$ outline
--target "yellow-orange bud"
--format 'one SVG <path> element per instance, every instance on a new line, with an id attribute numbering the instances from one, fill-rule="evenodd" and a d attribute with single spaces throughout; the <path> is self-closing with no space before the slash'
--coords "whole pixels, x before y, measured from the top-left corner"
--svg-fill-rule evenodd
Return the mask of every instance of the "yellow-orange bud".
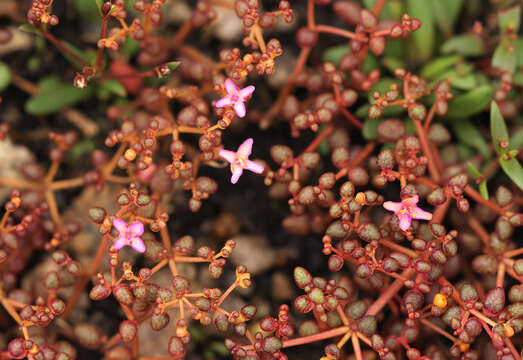
<path id="1" fill-rule="evenodd" d="M 135 151 L 131 149 L 127 149 L 124 155 L 125 159 L 129 161 L 133 161 L 136 157 L 136 153 Z"/>
<path id="2" fill-rule="evenodd" d="M 447 305 L 447 296 L 444 295 L 440 293 L 436 294 L 433 301 L 434 305 L 440 308 L 445 308 Z"/>

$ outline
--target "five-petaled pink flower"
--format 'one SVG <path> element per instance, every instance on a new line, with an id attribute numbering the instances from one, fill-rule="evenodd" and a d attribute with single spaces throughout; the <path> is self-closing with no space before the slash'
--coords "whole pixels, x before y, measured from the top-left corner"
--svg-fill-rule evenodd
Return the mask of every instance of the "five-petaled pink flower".
<path id="1" fill-rule="evenodd" d="M 144 232 L 144 225 L 140 222 L 135 222 L 129 225 L 124 221 L 118 218 L 113 221 L 113 226 L 117 229 L 119 233 L 119 237 L 114 243 L 114 248 L 118 250 L 125 246 L 131 246 L 135 250 L 142 253 L 146 250 L 145 244 L 140 237 Z"/>
<path id="2" fill-rule="evenodd" d="M 419 208 L 417 205 L 419 199 L 418 195 L 414 195 L 414 196 L 404 199 L 400 202 L 396 202 L 388 201 L 383 204 L 384 208 L 395 213 L 399 219 L 399 225 L 402 230 L 405 231 L 410 227 L 412 219 L 432 220 L 432 214 Z"/>
<path id="3" fill-rule="evenodd" d="M 251 85 L 246 87 L 240 90 L 231 79 L 226 79 L 224 84 L 226 89 L 227 95 L 216 102 L 216 107 L 221 108 L 227 106 L 233 106 L 234 109 L 238 117 L 242 118 L 245 116 L 246 112 L 245 104 L 244 103 L 249 96 L 254 92 L 255 86 Z"/>
<path id="4" fill-rule="evenodd" d="M 219 151 L 219 155 L 231 164 L 231 173 L 232 171 L 231 183 L 235 184 L 238 180 L 242 173 L 244 168 L 258 174 L 263 173 L 264 167 L 262 164 L 252 161 L 248 159 L 252 151 L 253 139 L 249 138 L 241 144 L 236 152 L 231 151 L 222 149 Z"/>

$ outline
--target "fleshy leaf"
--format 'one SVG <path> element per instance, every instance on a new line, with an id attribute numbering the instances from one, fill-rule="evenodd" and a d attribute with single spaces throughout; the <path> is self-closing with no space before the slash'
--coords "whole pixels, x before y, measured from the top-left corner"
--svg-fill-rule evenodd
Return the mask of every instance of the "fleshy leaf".
<path id="1" fill-rule="evenodd" d="M 509 136 L 506 124 L 497 104 L 493 101 L 491 104 L 491 110 L 490 121 L 491 133 L 494 146 L 495 149 L 498 154 L 501 155 L 507 152 L 508 146 L 505 148 L 500 147 L 500 142 L 509 143 Z"/>
<path id="2" fill-rule="evenodd" d="M 454 122 L 454 126 L 459 142 L 475 149 L 485 158 L 490 158 L 491 156 L 488 143 L 485 140 L 477 128 L 471 121 L 464 119 Z"/>
<path id="3" fill-rule="evenodd" d="M 55 113 L 66 107 L 72 106 L 81 102 L 89 98 L 92 94 L 91 88 L 79 89 L 70 84 L 53 81 L 53 86 L 49 86 L 49 83 L 39 87 L 39 93 L 28 100 L 25 105 L 25 108 L 27 112 L 33 115 L 43 115 Z"/>
<path id="4" fill-rule="evenodd" d="M 464 4 L 464 0 L 439 0 L 435 1 L 431 1 L 430 4 L 432 7 L 435 19 L 438 26 L 444 34 L 448 36 L 452 34 L 455 25 Z"/>
<path id="5" fill-rule="evenodd" d="M 502 169 L 513 182 L 523 191 L 523 168 L 519 162 L 516 158 L 512 158 L 508 160 L 500 158 L 499 161 Z"/>
<path id="6" fill-rule="evenodd" d="M 488 85 L 482 85 L 466 93 L 454 97 L 449 103 L 449 109 L 447 113 L 447 117 L 454 118 L 464 118 L 478 113 L 484 110 L 489 104 L 493 95 L 493 89 Z"/>
<path id="7" fill-rule="evenodd" d="M 435 33 L 433 13 L 430 5 L 433 0 L 407 0 L 407 12 L 412 18 L 416 18 L 420 20 L 422 24 L 420 28 L 411 34 L 410 37 L 412 40 L 412 47 L 410 53 L 411 57 L 420 62 L 430 58 L 434 49 Z"/>
<path id="8" fill-rule="evenodd" d="M 493 55 L 492 60 L 492 65 L 497 68 L 512 72 L 512 74 L 515 70 L 517 61 L 516 54 L 512 45 L 510 47 L 508 41 L 502 41 L 497 47 Z"/>
<path id="9" fill-rule="evenodd" d="M 500 29 L 505 33 L 510 27 L 514 33 L 518 32 L 520 26 L 521 16 L 521 6 L 518 5 L 507 10 L 500 12 L 498 16 Z"/>
<path id="10" fill-rule="evenodd" d="M 0 91 L 4 90 L 9 84 L 11 79 L 11 77 L 10 68 L 4 63 L 0 61 Z"/>
<path id="11" fill-rule="evenodd" d="M 454 53 L 465 56 L 480 56 L 484 54 L 485 50 L 484 42 L 479 36 L 466 34 L 468 35 L 459 35 L 451 38 L 446 41 L 441 47 L 441 52 L 445 54 Z"/>

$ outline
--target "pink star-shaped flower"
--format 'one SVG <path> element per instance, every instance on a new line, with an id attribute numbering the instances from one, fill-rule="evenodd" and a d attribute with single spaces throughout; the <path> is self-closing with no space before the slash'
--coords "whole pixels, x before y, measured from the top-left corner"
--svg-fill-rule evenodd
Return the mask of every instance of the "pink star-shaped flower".
<path id="1" fill-rule="evenodd" d="M 253 139 L 249 138 L 241 144 L 236 152 L 231 151 L 222 149 L 219 151 L 219 155 L 231 164 L 231 173 L 232 171 L 231 183 L 235 184 L 238 180 L 242 173 L 244 169 L 246 169 L 259 174 L 263 172 L 264 168 L 262 164 L 252 161 L 248 159 L 252 151 Z"/>
<path id="2" fill-rule="evenodd" d="M 216 107 L 221 108 L 227 106 L 233 106 L 234 109 L 238 117 L 242 118 L 245 116 L 246 112 L 245 104 L 244 103 L 249 96 L 254 92 L 255 86 L 251 85 L 246 87 L 240 90 L 231 79 L 226 79 L 224 84 L 226 89 L 227 95 L 216 102 Z"/>
<path id="3" fill-rule="evenodd" d="M 419 199 L 418 195 L 414 195 L 414 196 L 404 199 L 400 202 L 396 202 L 388 201 L 383 204 L 383 207 L 387 210 L 394 212 L 398 216 L 399 220 L 399 224 L 400 228 L 404 231 L 408 230 L 411 224 L 412 219 L 432 220 L 432 214 L 417 207 Z"/>
<path id="4" fill-rule="evenodd" d="M 129 225 L 124 221 L 120 219 L 115 219 L 113 222 L 113 226 L 117 229 L 119 233 L 119 238 L 113 243 L 114 247 L 118 250 L 125 246 L 130 246 L 138 252 L 143 253 L 146 249 L 145 245 L 140 237 L 144 232 L 144 225 L 140 222 L 134 222 L 133 224 Z"/>

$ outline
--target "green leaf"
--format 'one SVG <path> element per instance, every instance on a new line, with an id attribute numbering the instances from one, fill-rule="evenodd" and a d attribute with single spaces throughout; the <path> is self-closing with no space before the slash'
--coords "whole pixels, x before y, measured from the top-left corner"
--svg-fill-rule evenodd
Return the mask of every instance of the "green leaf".
<path id="1" fill-rule="evenodd" d="M 433 60 L 428 63 L 422 68 L 420 73 L 423 78 L 430 80 L 440 75 L 458 62 L 460 56 L 454 55 L 439 57 Z"/>
<path id="2" fill-rule="evenodd" d="M 434 79 L 434 82 L 438 82 L 442 80 L 451 80 L 451 86 L 454 88 L 464 90 L 470 90 L 474 88 L 477 84 L 476 77 L 472 74 L 459 75 L 456 70 L 449 70 Z"/>
<path id="3" fill-rule="evenodd" d="M 127 93 L 125 88 L 121 83 L 121 82 L 116 79 L 106 79 L 108 80 L 103 80 L 100 84 L 101 87 L 109 91 L 109 92 L 118 96 L 125 97 Z"/>
<path id="4" fill-rule="evenodd" d="M 66 41 L 62 40 L 61 39 L 62 44 L 70 51 L 83 60 L 88 63 L 93 63 L 95 58 L 94 56 L 90 56 L 75 46 Z M 78 69 L 82 69 L 83 65 L 78 62 L 77 60 L 70 56 L 64 53 L 65 58 L 73 65 Z"/>
<path id="5" fill-rule="evenodd" d="M 515 133 L 510 139 L 509 149 L 519 149 L 523 148 L 523 127 L 520 128 L 520 129 L 515 132 Z"/>
<path id="6" fill-rule="evenodd" d="M 484 180 L 479 183 L 478 188 L 481 196 L 486 200 L 490 199 L 489 198 L 488 190 L 487 186 L 487 182 L 488 181 Z"/>
<path id="7" fill-rule="evenodd" d="M 19 29 L 25 32 L 32 33 L 38 35 L 42 35 L 41 31 L 32 25 L 28 24 L 24 24 L 20 26 L 19 25 Z"/>
<path id="8" fill-rule="evenodd" d="M 78 141 L 74 147 L 73 147 L 69 153 L 74 159 L 78 159 L 82 156 L 92 153 L 92 151 L 96 149 L 96 144 L 90 139 L 86 139 L 84 140 Z"/>
<path id="9" fill-rule="evenodd" d="M 447 113 L 447 117 L 452 118 L 464 118 L 478 113 L 484 110 L 489 104 L 493 95 L 493 89 L 488 85 L 483 85 L 465 93 L 454 97 L 449 103 L 449 109 Z"/>
<path id="10" fill-rule="evenodd" d="M 507 148 L 501 148 L 499 144 L 501 142 L 509 142 L 509 135 L 504 118 L 503 117 L 496 102 L 493 101 L 491 104 L 490 123 L 491 133 L 494 146 L 495 149 L 498 154 L 501 155 L 507 152 Z"/>
<path id="11" fill-rule="evenodd" d="M 36 115 L 43 115 L 55 113 L 64 108 L 75 105 L 89 98 L 92 94 L 91 87 L 83 89 L 79 89 L 68 83 L 57 83 L 52 77 L 39 87 L 39 93 L 28 100 L 25 105 L 25 109 L 29 114 Z"/>
<path id="12" fill-rule="evenodd" d="M 492 60 L 492 65 L 495 67 L 512 72 L 513 73 L 515 71 L 517 62 L 516 53 L 513 47 L 509 47 L 507 42 L 504 41 L 498 45 L 493 55 Z"/>
<path id="13" fill-rule="evenodd" d="M 456 135 L 458 138 L 459 142 L 472 148 L 478 151 L 482 156 L 486 158 L 490 158 L 491 156 L 488 143 L 485 140 L 480 132 L 477 128 L 471 121 L 464 119 L 453 123 Z"/>
<path id="14" fill-rule="evenodd" d="M 499 161 L 502 169 L 513 182 L 523 191 L 523 169 L 520 163 L 516 158 L 512 158 L 508 160 L 500 158 Z"/>
<path id="15" fill-rule="evenodd" d="M 431 1 L 432 8 L 436 22 L 439 27 L 443 33 L 447 36 L 451 35 L 457 20 L 462 9 L 464 4 L 464 0 L 439 0 L 435 1 Z"/>
<path id="16" fill-rule="evenodd" d="M 100 9 L 96 1 L 90 0 L 75 0 L 75 6 L 77 11 L 80 16 L 81 20 L 86 22 L 92 25 L 98 24 L 101 22 L 100 13 Z"/>
<path id="17" fill-rule="evenodd" d="M 364 122 L 362 130 L 362 134 L 365 139 L 370 140 L 374 140 L 378 138 L 377 129 L 379 123 L 383 120 L 379 119 L 371 119 L 367 118 Z"/>
<path id="18" fill-rule="evenodd" d="M 514 33 L 517 33 L 519 29 L 521 16 L 521 9 L 520 5 L 519 5 L 499 13 L 498 17 L 499 21 L 499 26 L 503 34 L 510 28 Z"/>
<path id="19" fill-rule="evenodd" d="M 407 0 L 407 13 L 413 18 L 417 18 L 422 22 L 422 26 L 416 31 L 409 35 L 412 40 L 412 45 L 410 54 L 414 60 L 421 62 L 429 60 L 433 52 L 435 39 L 435 34 L 433 12 L 430 5 L 434 0 Z"/>
<path id="20" fill-rule="evenodd" d="M 337 66 L 340 61 L 345 55 L 350 53 L 350 49 L 349 49 L 348 45 L 344 44 L 345 45 L 340 45 L 327 48 L 323 53 L 322 58 L 323 58 L 323 62 L 330 62 Z"/>
<path id="21" fill-rule="evenodd" d="M 0 61 L 0 91 L 4 90 L 9 84 L 11 79 L 11 77 L 10 68 L 4 63 Z"/>
<path id="22" fill-rule="evenodd" d="M 460 55 L 467 56 L 482 56 L 485 52 L 485 48 L 483 40 L 479 36 L 473 35 L 459 35 L 446 40 L 441 47 L 441 52 L 445 54 L 456 53 Z"/>
<path id="23" fill-rule="evenodd" d="M 513 41 L 514 51 L 516 55 L 516 61 L 517 67 L 523 67 L 523 37 L 519 37 Z"/>
<path id="24" fill-rule="evenodd" d="M 130 37 L 127 37 L 125 41 L 121 47 L 122 52 L 126 54 L 129 58 L 135 55 L 139 50 L 140 45 L 138 41 L 133 39 L 129 36 Z"/>
<path id="25" fill-rule="evenodd" d="M 467 168 L 472 177 L 476 180 L 484 178 L 480 171 L 476 168 L 472 162 L 466 162 Z"/>
<path id="26" fill-rule="evenodd" d="M 514 76 L 514 84 L 518 85 L 519 86 L 523 86 L 523 71 L 517 71 L 515 75 Z"/>
<path id="27" fill-rule="evenodd" d="M 180 61 L 171 61 L 166 64 L 170 71 L 173 72 L 178 68 L 181 63 Z"/>

